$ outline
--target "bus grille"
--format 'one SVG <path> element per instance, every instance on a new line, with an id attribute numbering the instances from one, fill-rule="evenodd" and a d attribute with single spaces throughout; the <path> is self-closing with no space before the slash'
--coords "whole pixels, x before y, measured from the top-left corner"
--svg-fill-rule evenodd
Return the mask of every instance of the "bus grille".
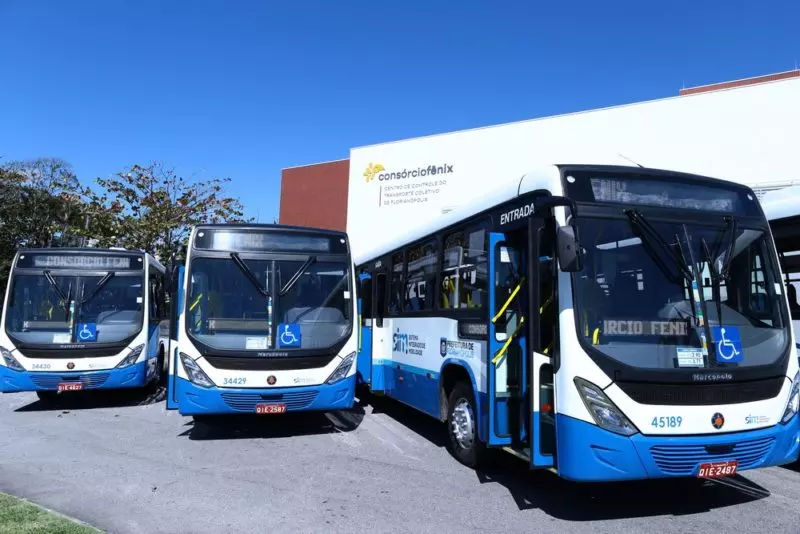
<path id="1" fill-rule="evenodd" d="M 658 445 L 650 448 L 651 455 L 656 464 L 664 473 L 674 475 L 692 475 L 699 464 L 708 462 L 729 461 L 738 461 L 738 469 L 745 469 L 756 466 L 768 455 L 775 440 L 774 436 L 723 445 Z"/>
<path id="2" fill-rule="evenodd" d="M 88 389 L 97 388 L 103 385 L 107 381 L 109 377 L 108 373 L 65 376 L 50 374 L 32 374 L 31 379 L 34 384 L 39 388 L 56 390 L 60 383 L 68 383 L 81 382 L 84 388 Z"/>
<path id="3" fill-rule="evenodd" d="M 234 410 L 245 412 L 255 412 L 257 404 L 273 404 L 275 403 L 286 404 L 287 410 L 300 410 L 306 408 L 317 398 L 318 391 L 304 391 L 302 392 L 293 392 L 281 394 L 234 393 L 222 393 L 221 395 L 226 404 Z"/>
<path id="4" fill-rule="evenodd" d="M 783 376 L 754 381 L 719 384 L 663 384 L 643 382 L 634 382 L 616 381 L 617 386 L 637 403 L 649 405 L 700 406 L 738 404 L 776 398 L 787 379 Z"/>

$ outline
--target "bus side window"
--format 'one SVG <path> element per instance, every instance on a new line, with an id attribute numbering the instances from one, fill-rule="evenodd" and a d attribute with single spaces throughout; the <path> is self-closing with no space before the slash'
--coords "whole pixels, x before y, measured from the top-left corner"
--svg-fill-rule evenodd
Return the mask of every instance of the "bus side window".
<path id="1" fill-rule="evenodd" d="M 393 255 L 392 260 L 392 275 L 390 289 L 389 314 L 394 315 L 401 313 L 402 309 L 402 305 L 405 286 L 404 281 L 404 261 L 403 252 L 398 252 Z"/>
<path id="2" fill-rule="evenodd" d="M 383 320 L 386 313 L 386 287 L 387 277 L 385 273 L 381 273 L 376 276 L 375 291 L 375 296 L 373 312 L 376 327 L 383 327 Z"/>

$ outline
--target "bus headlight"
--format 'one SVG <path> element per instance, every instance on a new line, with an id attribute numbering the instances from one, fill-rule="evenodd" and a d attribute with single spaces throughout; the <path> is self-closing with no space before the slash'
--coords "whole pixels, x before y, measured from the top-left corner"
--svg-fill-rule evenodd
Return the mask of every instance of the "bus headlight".
<path id="1" fill-rule="evenodd" d="M 139 357 L 145 346 L 144 344 L 140 344 L 132 349 L 128 355 L 115 367 L 118 368 L 124 368 L 133 365 Z"/>
<path id="2" fill-rule="evenodd" d="M 179 355 L 184 369 L 189 377 L 191 382 L 202 387 L 214 387 L 215 385 L 211 379 L 206 374 L 196 363 L 191 357 L 181 352 Z"/>
<path id="3" fill-rule="evenodd" d="M 352 366 L 354 360 L 356 356 L 356 352 L 352 352 L 342 359 L 342 360 L 333 372 L 326 381 L 326 384 L 333 384 L 340 381 L 344 379 Z"/>
<path id="4" fill-rule="evenodd" d="M 576 377 L 574 382 L 585 405 L 598 426 L 606 430 L 622 435 L 629 436 L 638 432 L 638 430 L 630 421 L 614 404 L 599 387 L 583 379 Z"/>
<path id="5" fill-rule="evenodd" d="M 25 371 L 24 367 L 12 356 L 10 351 L 3 347 L 0 347 L 0 353 L 1 353 L 6 366 L 10 369 L 16 371 Z"/>
<path id="6" fill-rule="evenodd" d="M 789 398 L 781 420 L 782 425 L 788 423 L 800 408 L 800 371 L 795 375 Z"/>

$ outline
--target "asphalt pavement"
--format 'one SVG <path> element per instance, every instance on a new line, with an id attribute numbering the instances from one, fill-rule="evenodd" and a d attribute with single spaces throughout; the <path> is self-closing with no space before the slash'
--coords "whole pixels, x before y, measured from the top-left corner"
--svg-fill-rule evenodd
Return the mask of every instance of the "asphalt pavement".
<path id="1" fill-rule="evenodd" d="M 547 472 L 531 472 L 523 462 L 501 453 L 489 471 L 477 472 L 461 466 L 445 451 L 443 428 L 437 422 L 384 398 L 348 412 L 226 418 L 210 426 L 193 424 L 193 420 L 167 410 L 157 398 L 117 393 L 85 395 L 59 408 L 45 408 L 33 394 L 1 395 L 0 403 L 0 490 L 23 497 L 112 533 L 295 532 L 656 532 L 800 532 L 800 467 L 781 467 L 749 472 L 729 480 L 715 482 L 690 480 L 583 485 L 566 482 Z"/>

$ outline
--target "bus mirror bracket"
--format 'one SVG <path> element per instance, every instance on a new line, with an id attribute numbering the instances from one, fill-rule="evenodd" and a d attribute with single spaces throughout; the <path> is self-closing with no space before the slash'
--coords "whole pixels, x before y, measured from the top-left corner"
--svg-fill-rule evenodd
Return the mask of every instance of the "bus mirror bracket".
<path id="1" fill-rule="evenodd" d="M 571 216 L 574 217 L 577 215 L 577 209 L 576 204 L 573 199 L 561 196 L 548 195 L 539 197 L 534 200 L 535 208 L 537 212 L 548 211 L 552 211 L 553 208 L 558 207 L 566 207 L 570 209 Z"/>
<path id="2" fill-rule="evenodd" d="M 568 225 L 558 227 L 557 234 L 557 250 L 558 260 L 561 271 L 566 272 L 577 272 L 583 269 L 583 257 L 577 236 L 575 227 L 572 225 Z"/>

